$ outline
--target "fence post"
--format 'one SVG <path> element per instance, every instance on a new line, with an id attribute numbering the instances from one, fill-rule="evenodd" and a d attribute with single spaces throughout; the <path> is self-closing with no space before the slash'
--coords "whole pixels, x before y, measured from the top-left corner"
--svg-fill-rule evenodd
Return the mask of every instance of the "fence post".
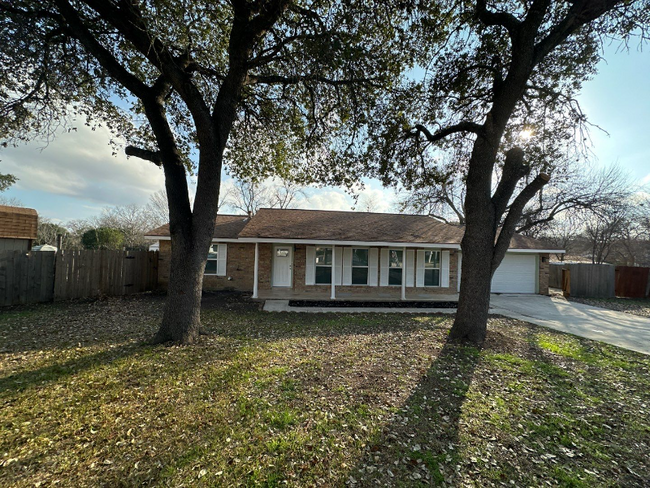
<path id="1" fill-rule="evenodd" d="M 563 296 L 567 298 L 570 297 L 571 286 L 570 271 L 569 269 L 562 269 L 562 284 Z"/>

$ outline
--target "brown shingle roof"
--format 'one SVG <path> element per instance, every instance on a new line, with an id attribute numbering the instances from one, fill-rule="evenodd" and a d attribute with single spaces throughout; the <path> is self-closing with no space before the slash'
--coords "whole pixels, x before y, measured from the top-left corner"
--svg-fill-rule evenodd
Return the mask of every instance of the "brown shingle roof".
<path id="1" fill-rule="evenodd" d="M 33 239 L 37 239 L 38 215 L 35 209 L 0 205 L 0 238 Z"/>
<path id="2" fill-rule="evenodd" d="M 464 226 L 447 224 L 423 215 L 375 213 L 362 212 L 283 209 L 260 209 L 240 233 L 238 237 L 251 238 L 322 240 L 437 244 L 449 244 L 460 245 L 464 232 Z M 510 245 L 510 249 L 547 249 L 544 243 L 532 238 L 516 234 L 512 239 Z"/>
<path id="3" fill-rule="evenodd" d="M 463 227 L 443 223 L 427 216 L 418 215 L 336 211 L 260 209 L 241 233 L 239 237 L 327 240 L 380 242 L 459 244 L 463 234 Z"/>
<path id="4" fill-rule="evenodd" d="M 464 226 L 446 224 L 424 215 L 396 214 L 360 212 L 288 209 L 261 209 L 250 219 L 241 215 L 218 215 L 214 238 L 284 239 L 373 242 L 410 243 L 460 245 L 464 232 Z M 510 249 L 548 249 L 541 241 L 516 234 L 512 239 L 510 245 Z M 169 226 L 165 225 L 146 233 L 147 236 L 169 236 Z"/>
<path id="5" fill-rule="evenodd" d="M 215 228 L 213 238 L 236 239 L 249 220 L 247 216 L 243 215 L 227 215 L 218 215 L 216 219 Z M 169 224 L 165 224 L 146 233 L 145 236 L 156 237 L 170 237 Z"/>

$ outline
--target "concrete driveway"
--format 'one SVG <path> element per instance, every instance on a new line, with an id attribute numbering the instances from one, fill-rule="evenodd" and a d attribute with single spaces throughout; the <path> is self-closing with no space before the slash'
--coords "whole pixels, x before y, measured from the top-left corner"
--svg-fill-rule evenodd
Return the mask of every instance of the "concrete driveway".
<path id="1" fill-rule="evenodd" d="M 491 295 L 491 313 L 499 314 L 587 338 L 604 342 L 635 351 L 650 355 L 650 319 L 642 317 L 583 304 L 570 302 L 560 297 L 548 297 L 537 295 Z"/>

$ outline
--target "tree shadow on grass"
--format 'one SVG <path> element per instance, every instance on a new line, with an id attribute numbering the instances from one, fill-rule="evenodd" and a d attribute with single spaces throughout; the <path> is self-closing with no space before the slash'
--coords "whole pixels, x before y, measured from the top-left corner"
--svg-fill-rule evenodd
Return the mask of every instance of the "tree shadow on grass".
<path id="1" fill-rule="evenodd" d="M 83 372 L 89 369 L 101 367 L 126 358 L 145 350 L 149 347 L 143 343 L 136 343 L 101 351 L 94 354 L 87 354 L 62 362 L 58 362 L 35 369 L 29 369 L 0 378 L 0 397 L 9 393 L 13 394 L 38 386 L 43 386 Z"/>
<path id="2" fill-rule="evenodd" d="M 414 484 L 434 484 L 444 482 L 446 473 L 440 466 L 453 464 L 458 456 L 460 422 L 464 403 L 479 360 L 480 350 L 475 347 L 446 342 L 433 363 L 405 404 L 393 417 L 377 439 L 371 441 L 368 453 L 351 473 L 350 482 L 358 486 L 398 486 Z"/>
<path id="3" fill-rule="evenodd" d="M 650 467 L 646 453 L 650 441 L 646 419 L 633 408 L 636 401 L 641 407 L 648 397 L 642 390 L 648 383 L 646 362 L 627 359 L 630 354 L 591 341 L 521 323 L 504 325 L 504 331 L 492 326 L 482 350 L 447 343 L 404 405 L 374 439 L 370 440 L 362 458 L 350 472 L 349 483 L 354 486 L 376 486 L 465 485 L 470 479 L 479 484 L 498 484 L 513 481 L 521 485 L 540 485 L 547 481 L 566 486 L 590 486 L 608 480 L 622 486 L 648 486 Z M 632 383 L 624 384 L 631 374 Z"/>
<path id="4" fill-rule="evenodd" d="M 298 338 L 335 337 L 357 335 L 378 335 L 384 333 L 402 332 L 406 333 L 424 329 L 434 329 L 446 322 L 451 323 L 455 315 L 450 314 L 418 313 L 401 314 L 397 313 L 379 313 L 370 311 L 362 313 L 340 313 L 254 312 L 237 312 L 237 321 L 233 322 L 225 310 L 204 310 L 202 314 L 202 324 L 209 333 L 228 338 L 273 340 Z"/>
<path id="5" fill-rule="evenodd" d="M 125 341 L 143 341 L 151 337 L 157 328 L 162 314 L 163 300 L 158 296 L 149 294 L 120 297 L 102 299 L 84 299 L 62 302 L 36 304 L 14 308 L 6 312 L 0 312 L 0 362 L 3 354 L 13 355 L 22 353 L 59 351 L 72 348 L 121 346 Z"/>

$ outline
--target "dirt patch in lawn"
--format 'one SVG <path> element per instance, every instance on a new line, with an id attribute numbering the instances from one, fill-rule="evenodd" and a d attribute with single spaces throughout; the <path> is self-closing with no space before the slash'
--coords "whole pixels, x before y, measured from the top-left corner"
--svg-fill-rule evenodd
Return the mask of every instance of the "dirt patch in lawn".
<path id="1" fill-rule="evenodd" d="M 650 357 L 500 317 L 491 318 L 486 346 L 480 350 L 445 343 L 452 318 L 440 315 L 263 313 L 234 298 L 217 298 L 203 307 L 203 325 L 214 333 L 194 347 L 145 346 L 142 341 L 153 333 L 161 317 L 163 300 L 152 299 L 111 299 L 99 302 L 46 305 L 1 314 L 0 397 L 0 484 L 8 486 L 113 486 L 120 485 L 195 486 L 416 486 L 420 485 L 473 486 L 537 486 L 545 484 L 568 486 L 647 486 L 650 475 Z"/>
<path id="2" fill-rule="evenodd" d="M 202 305 L 203 309 L 211 310 L 244 311 L 254 311 L 261 310 L 263 302 L 252 300 L 250 293 L 235 291 L 204 291 L 202 298 Z"/>

